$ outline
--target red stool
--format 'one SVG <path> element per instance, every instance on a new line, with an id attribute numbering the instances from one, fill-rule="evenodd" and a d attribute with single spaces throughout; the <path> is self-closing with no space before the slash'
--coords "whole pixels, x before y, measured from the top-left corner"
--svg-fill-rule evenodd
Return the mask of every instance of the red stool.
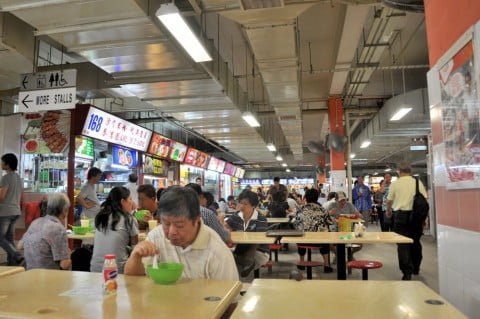
<path id="1" fill-rule="evenodd" d="M 313 246 L 297 244 L 297 247 L 300 248 L 306 249 L 307 255 L 307 260 L 311 262 L 312 250 L 317 249 L 319 249 L 319 247 L 315 246 Z"/>
<path id="2" fill-rule="evenodd" d="M 315 267 L 323 266 L 323 264 L 322 262 L 312 261 L 304 261 L 300 260 L 296 262 L 297 267 L 298 266 L 305 267 L 307 272 L 307 279 L 310 280 L 313 278 L 312 273 L 312 268 Z"/>
<path id="3" fill-rule="evenodd" d="M 349 268 L 361 269 L 362 271 L 362 280 L 368 280 L 368 269 L 375 269 L 380 268 L 384 265 L 382 263 L 377 261 L 361 260 L 357 260 L 353 261 L 349 261 L 346 266 Z"/>
<path id="4" fill-rule="evenodd" d="M 272 252 L 274 253 L 275 257 L 275 262 L 278 262 L 278 252 L 282 247 L 282 245 L 280 244 L 270 244 L 269 247 L 269 256 L 270 256 L 269 260 L 272 260 Z"/>

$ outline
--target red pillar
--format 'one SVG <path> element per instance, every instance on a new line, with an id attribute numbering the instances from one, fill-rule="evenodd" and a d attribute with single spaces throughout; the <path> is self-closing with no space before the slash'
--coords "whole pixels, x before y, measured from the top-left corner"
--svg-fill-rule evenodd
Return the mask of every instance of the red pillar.
<path id="1" fill-rule="evenodd" d="M 334 96 L 328 98 L 328 112 L 329 118 L 330 134 L 335 133 L 341 136 L 344 136 L 344 126 L 343 119 L 344 115 L 343 108 L 343 102 L 339 96 Z M 338 152 L 331 149 L 330 152 L 330 166 L 331 170 L 345 170 L 345 160 L 344 151 Z"/>

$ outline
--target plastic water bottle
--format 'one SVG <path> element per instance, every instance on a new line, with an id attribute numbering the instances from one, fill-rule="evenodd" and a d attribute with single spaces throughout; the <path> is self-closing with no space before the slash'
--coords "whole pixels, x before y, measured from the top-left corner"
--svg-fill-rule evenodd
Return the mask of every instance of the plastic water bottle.
<path id="1" fill-rule="evenodd" d="M 103 267 L 104 285 L 104 294 L 107 295 L 115 294 L 117 290 L 117 283 L 116 279 L 118 274 L 118 269 L 116 261 L 116 256 L 112 254 L 109 254 L 104 257 L 105 258 Z"/>

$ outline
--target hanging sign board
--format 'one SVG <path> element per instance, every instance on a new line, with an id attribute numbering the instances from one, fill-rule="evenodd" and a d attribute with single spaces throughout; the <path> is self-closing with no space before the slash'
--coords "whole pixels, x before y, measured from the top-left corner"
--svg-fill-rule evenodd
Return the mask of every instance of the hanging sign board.
<path id="1" fill-rule="evenodd" d="M 28 113 L 51 110 L 59 110 L 75 108 L 76 98 L 76 79 L 77 69 L 70 69 L 68 70 L 59 70 L 21 75 L 21 83 L 18 101 L 18 112 Z"/>
<path id="2" fill-rule="evenodd" d="M 152 133 L 151 131 L 96 108 L 90 107 L 82 132 L 82 135 L 126 147 L 145 152 L 148 146 Z"/>

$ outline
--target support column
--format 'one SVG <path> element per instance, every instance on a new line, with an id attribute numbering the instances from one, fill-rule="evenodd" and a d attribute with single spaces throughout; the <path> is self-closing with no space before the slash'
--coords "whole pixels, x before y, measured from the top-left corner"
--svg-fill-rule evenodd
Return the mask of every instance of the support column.
<path id="1" fill-rule="evenodd" d="M 345 154 L 345 150 L 336 151 L 330 146 L 330 180 L 332 191 L 341 191 L 346 192 L 346 187 Z M 336 134 L 343 137 L 344 135 L 344 126 L 343 119 L 344 115 L 343 108 L 343 102 L 339 96 L 333 96 L 328 99 L 329 130 L 330 134 Z"/>

